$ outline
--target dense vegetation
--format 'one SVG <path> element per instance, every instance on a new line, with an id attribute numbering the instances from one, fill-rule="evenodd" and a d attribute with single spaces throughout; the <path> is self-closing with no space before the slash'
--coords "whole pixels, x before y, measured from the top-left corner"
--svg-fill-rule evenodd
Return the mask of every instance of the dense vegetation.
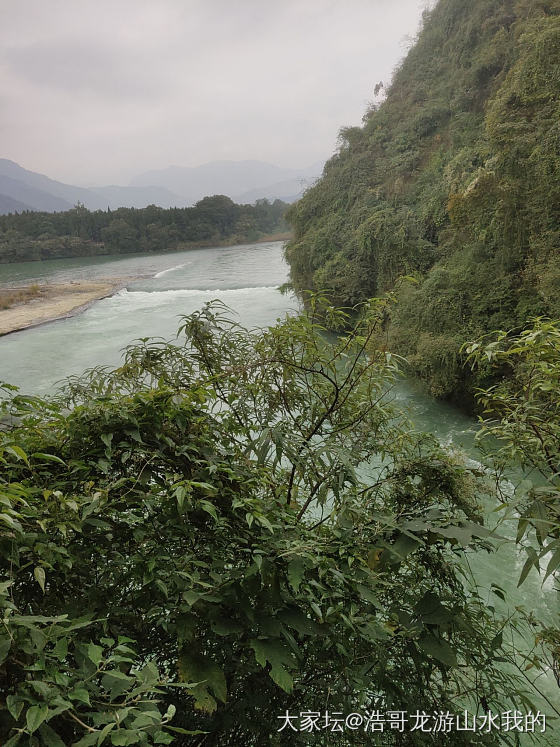
<path id="1" fill-rule="evenodd" d="M 282 217 L 287 205 L 278 199 L 271 203 L 263 199 L 252 205 L 238 205 L 225 195 L 202 198 L 194 207 L 165 209 L 152 206 L 141 209 L 128 208 L 91 212 L 80 205 L 69 211 L 56 213 L 27 212 L 0 216 L 0 262 L 52 259 L 52 258 L 138 252 L 160 252 L 186 248 L 190 246 L 254 241 L 266 235 L 286 231 L 286 225 Z"/>
<path id="2" fill-rule="evenodd" d="M 330 289 L 341 303 L 355 303 L 394 288 L 400 275 L 411 279 L 399 285 L 399 301 L 391 316 L 388 335 L 391 348 L 407 356 L 414 374 L 427 381 L 434 395 L 471 399 L 473 384 L 485 382 L 485 369 L 469 374 L 460 351 L 463 342 L 490 331 L 526 324 L 532 315 L 560 315 L 560 0 L 442 0 L 426 15 L 420 37 L 395 75 L 384 102 L 366 113 L 363 126 L 342 129 L 340 150 L 327 164 L 322 178 L 287 214 L 296 234 L 287 251 L 296 289 Z"/>
<path id="3" fill-rule="evenodd" d="M 489 335 L 465 347 L 472 366 L 490 367 L 499 373 L 499 382 L 487 389 L 479 391 L 477 395 L 485 419 L 479 437 L 480 446 L 489 452 L 499 477 L 513 465 L 523 467 L 525 478 L 517 484 L 514 493 L 503 490 L 504 483 L 497 479 L 501 511 L 517 524 L 516 540 L 527 555 L 519 580 L 520 585 L 531 571 L 543 572 L 543 582 L 551 577 L 558 580 L 560 564 L 560 398 L 560 323 L 538 318 L 531 326 L 520 333 L 500 331 Z M 560 625 L 544 626 L 536 636 L 547 643 L 549 664 L 560 687 Z"/>
<path id="4" fill-rule="evenodd" d="M 296 287 L 330 287 L 342 303 L 375 296 L 348 315 L 314 294 L 303 312 L 257 334 L 237 326 L 216 302 L 185 318 L 174 343 L 145 339 L 127 350 L 120 369 L 96 369 L 69 381 L 49 399 L 26 397 L 4 384 L 0 410 L 0 742 L 7 747 L 177 744 L 188 745 L 359 745 L 518 744 L 516 733 L 333 732 L 276 732 L 285 712 L 373 713 L 388 710 L 435 713 L 535 711 L 531 678 L 551 670 L 560 684 L 560 630 L 519 609 L 500 617 L 501 579 L 489 579 L 485 592 L 472 584 L 467 554 L 494 551 L 497 532 L 484 527 L 480 503 L 499 494 L 503 522 L 516 522 L 516 539 L 526 556 L 519 583 L 538 570 L 557 579 L 560 567 L 560 324 L 534 314 L 558 312 L 559 247 L 558 116 L 560 5 L 558 1 L 440 0 L 380 108 L 367 114 L 363 128 L 344 130 L 341 151 L 328 165 L 322 180 L 290 212 L 297 234 L 288 251 Z M 91 213 L 80 207 L 62 214 L 25 214 L 0 219 L 3 235 L 18 233 L 21 247 L 55 247 L 64 235 L 78 247 L 114 252 L 177 247 L 188 241 L 224 241 L 234 232 L 275 230 L 282 205 L 262 203 L 250 214 L 224 197 L 213 197 L 186 211 L 140 210 Z M 497 473 L 471 468 L 427 434 L 417 434 L 391 400 L 402 359 L 386 351 L 388 345 L 409 354 L 412 367 L 442 396 L 492 380 L 476 394 L 485 419 L 478 437 Z M 503 480 L 513 464 L 526 472 L 515 489 Z"/>
<path id="5" fill-rule="evenodd" d="M 256 336 L 230 322 L 215 304 L 185 319 L 176 343 L 145 340 L 128 350 L 122 367 L 114 371 L 95 370 L 72 381 L 52 400 L 24 397 L 6 390 L 0 446 L 0 559 L 5 580 L 0 587 L 3 624 L 0 634 L 0 739 L 5 746 L 166 744 L 218 745 L 309 744 L 309 733 L 277 734 L 278 717 L 287 711 L 361 712 L 381 710 L 496 712 L 529 704 L 524 676 L 507 674 L 503 662 L 526 666 L 491 604 L 469 586 L 465 553 L 474 549 L 493 551 L 492 535 L 481 524 L 477 503 L 487 484 L 428 436 L 415 434 L 389 401 L 396 370 L 394 358 L 382 352 L 364 356 L 384 319 L 385 303 L 368 305 L 353 332 L 329 342 L 316 320 L 314 301 L 308 311 Z M 449 734 L 387 731 L 375 735 L 376 744 L 449 744 Z M 374 735 L 357 732 L 337 735 L 323 729 L 313 734 L 313 744 L 370 744 Z M 477 744 L 508 742 L 508 734 L 477 733 Z M 342 328 L 347 318 L 327 307 L 328 326 Z M 473 744 L 471 732 L 454 732 L 453 744 Z"/>

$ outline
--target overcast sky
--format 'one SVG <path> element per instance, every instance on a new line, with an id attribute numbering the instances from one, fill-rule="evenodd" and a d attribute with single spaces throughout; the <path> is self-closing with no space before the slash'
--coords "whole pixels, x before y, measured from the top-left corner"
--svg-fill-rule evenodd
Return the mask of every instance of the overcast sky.
<path id="1" fill-rule="evenodd" d="M 0 0 L 0 156 L 57 179 L 83 185 L 125 183 L 139 172 L 171 165 L 194 166 L 217 159 L 257 159 L 296 169 L 327 158 L 334 152 L 339 127 L 359 124 L 378 80 L 388 81 L 417 31 L 427 0 L 21 0 Z"/>

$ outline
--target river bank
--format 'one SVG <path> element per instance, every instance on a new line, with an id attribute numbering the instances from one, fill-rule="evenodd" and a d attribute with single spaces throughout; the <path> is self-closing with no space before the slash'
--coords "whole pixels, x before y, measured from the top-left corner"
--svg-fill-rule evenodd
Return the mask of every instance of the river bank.
<path id="1" fill-rule="evenodd" d="M 72 241 L 64 241 L 69 237 L 59 237 L 59 241 L 53 244 L 54 240 L 50 239 L 48 244 L 49 250 L 45 253 L 40 248 L 29 256 L 0 254 L 0 269 L 15 263 L 39 263 L 70 259 L 84 259 L 103 258 L 117 254 L 124 259 L 135 252 L 127 251 L 115 252 L 115 249 L 107 246 L 102 242 L 96 242 L 85 240 L 80 243 L 80 239 L 73 237 Z M 290 230 L 265 234 L 258 234 L 253 237 L 231 236 L 221 240 L 211 239 L 192 241 L 183 241 L 173 246 L 167 246 L 164 252 L 157 249 L 140 249 L 138 253 L 155 256 L 159 254 L 176 253 L 199 249 L 222 247 L 227 248 L 241 245 L 247 242 L 251 244 L 258 244 L 289 240 L 293 238 L 293 234 Z"/>
<path id="2" fill-rule="evenodd" d="M 84 310 L 92 303 L 113 294 L 124 287 L 129 278 L 112 278 L 95 282 L 79 280 L 62 283 L 49 283 L 26 285 L 13 288 L 0 290 L 0 303 L 4 296 L 7 303 L 14 298 L 16 303 L 10 304 L 8 308 L 0 309 L 0 337 L 8 334 L 59 319 L 74 315 Z"/>
<path id="3" fill-rule="evenodd" d="M 0 336 L 78 314 L 98 300 L 111 296 L 126 286 L 135 289 L 154 290 L 169 286 L 178 289 L 189 287 L 215 289 L 229 286 L 227 278 L 236 270 L 235 263 L 230 263 L 228 258 L 242 252 L 255 259 L 247 274 L 252 277 L 256 286 L 268 285 L 270 274 L 260 260 L 262 253 L 266 254 L 272 246 L 275 257 L 287 234 L 275 234 L 246 245 L 200 247 L 189 247 L 180 252 L 175 250 L 164 253 L 145 253 L 52 259 L 39 262 L 23 262 L 0 265 Z M 284 270 L 278 276 L 280 284 L 285 281 Z M 219 271 L 226 268 L 222 280 L 216 281 L 223 274 Z M 198 267 L 204 268 L 201 278 Z M 191 275 L 195 282 L 189 283 Z"/>

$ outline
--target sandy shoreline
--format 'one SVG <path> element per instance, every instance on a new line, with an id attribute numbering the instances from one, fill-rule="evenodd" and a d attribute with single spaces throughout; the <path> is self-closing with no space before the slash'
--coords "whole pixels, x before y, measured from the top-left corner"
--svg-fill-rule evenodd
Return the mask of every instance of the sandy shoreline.
<path id="1" fill-rule="evenodd" d="M 0 336 L 77 314 L 84 310 L 94 302 L 111 295 L 124 287 L 129 278 L 114 278 L 109 280 L 89 281 L 77 281 L 55 284 L 40 284 L 38 289 L 37 296 L 29 300 L 14 305 L 7 309 L 0 310 Z"/>

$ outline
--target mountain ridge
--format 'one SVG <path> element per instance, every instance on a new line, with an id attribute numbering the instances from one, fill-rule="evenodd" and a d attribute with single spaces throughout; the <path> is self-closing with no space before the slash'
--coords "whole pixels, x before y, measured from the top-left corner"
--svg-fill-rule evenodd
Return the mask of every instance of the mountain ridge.
<path id="1" fill-rule="evenodd" d="M 42 174 L 26 169 L 10 159 L 0 159 L 0 194 L 7 198 L 6 203 L 11 199 L 26 204 L 28 209 L 49 212 L 69 210 L 79 202 L 91 210 L 117 209 L 119 207 L 144 207 L 151 203 L 163 207 L 181 206 L 183 202 L 180 197 L 162 189 L 143 190 L 110 186 L 86 188 L 60 182 Z"/>
<path id="2" fill-rule="evenodd" d="M 152 205 L 164 208 L 183 207 L 194 204 L 205 197 L 221 193 L 240 203 L 253 203 L 259 198 L 289 200 L 295 200 L 320 172 L 321 164 L 315 164 L 304 169 L 287 169 L 256 160 L 236 161 L 215 161 L 196 167 L 173 166 L 139 175 L 127 186 L 116 185 L 81 187 L 57 181 L 45 175 L 24 168 L 12 160 L 3 158 L 0 162 L 0 215 L 15 211 L 30 210 L 52 212 L 69 210 L 78 203 L 93 211 L 120 208 L 142 208 Z M 179 192 L 171 188 L 174 178 L 180 188 Z"/>

